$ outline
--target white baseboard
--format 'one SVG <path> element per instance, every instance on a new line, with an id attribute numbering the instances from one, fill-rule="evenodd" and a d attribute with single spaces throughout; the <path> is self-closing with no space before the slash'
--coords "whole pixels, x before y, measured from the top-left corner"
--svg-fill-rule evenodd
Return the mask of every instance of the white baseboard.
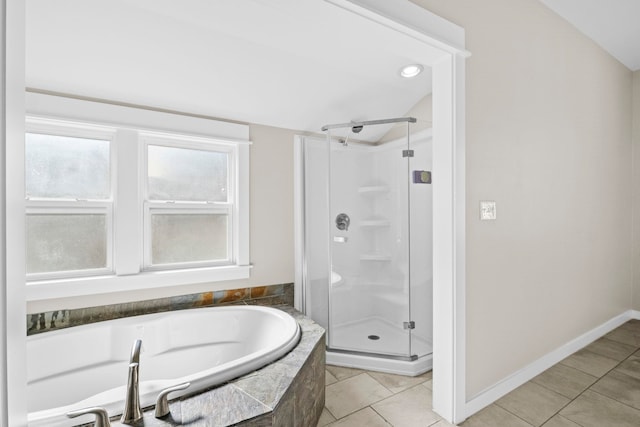
<path id="1" fill-rule="evenodd" d="M 640 311 L 634 310 L 628 310 L 558 348 L 518 371 L 481 392 L 466 402 L 465 411 L 467 418 L 489 405 L 572 354 L 605 335 L 626 322 L 631 319 L 636 319 L 640 320 Z"/>

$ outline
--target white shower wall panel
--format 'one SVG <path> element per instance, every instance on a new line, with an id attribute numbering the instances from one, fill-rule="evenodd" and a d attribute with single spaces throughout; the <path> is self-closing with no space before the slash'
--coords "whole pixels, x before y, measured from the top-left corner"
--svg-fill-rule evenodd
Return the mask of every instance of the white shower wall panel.
<path id="1" fill-rule="evenodd" d="M 305 238 L 304 244 L 305 258 L 305 286 L 304 293 L 306 314 L 325 328 L 329 328 L 328 315 L 329 293 L 328 287 L 330 270 L 329 249 L 329 242 L 327 237 L 329 233 L 328 185 L 329 171 L 327 166 L 329 159 L 326 139 L 319 139 L 307 138 L 305 142 L 304 157 L 304 191 L 305 195 L 304 202 L 305 220 L 303 225 Z"/>

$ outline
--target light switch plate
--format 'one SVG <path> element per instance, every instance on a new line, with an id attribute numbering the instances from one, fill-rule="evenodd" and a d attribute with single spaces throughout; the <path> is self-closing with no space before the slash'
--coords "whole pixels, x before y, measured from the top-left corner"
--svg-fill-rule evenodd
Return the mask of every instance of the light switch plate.
<path id="1" fill-rule="evenodd" d="M 496 220 L 496 201 L 480 201 L 480 220 Z"/>

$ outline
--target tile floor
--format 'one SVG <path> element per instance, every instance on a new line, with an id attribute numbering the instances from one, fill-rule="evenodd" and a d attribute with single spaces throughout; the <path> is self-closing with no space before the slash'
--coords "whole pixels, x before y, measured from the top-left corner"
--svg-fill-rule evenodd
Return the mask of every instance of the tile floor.
<path id="1" fill-rule="evenodd" d="M 640 321 L 632 320 L 552 367 L 462 423 L 464 427 L 640 427 Z M 332 366 L 326 366 L 326 403 L 318 426 L 362 427 L 441 427 L 452 426 L 431 410 L 431 372 L 414 378 Z"/>

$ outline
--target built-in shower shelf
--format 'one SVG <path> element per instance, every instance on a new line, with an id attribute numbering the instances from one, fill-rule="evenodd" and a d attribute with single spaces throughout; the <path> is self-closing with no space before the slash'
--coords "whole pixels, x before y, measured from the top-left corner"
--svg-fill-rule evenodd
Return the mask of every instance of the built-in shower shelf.
<path id="1" fill-rule="evenodd" d="M 361 254 L 360 256 L 360 260 L 363 261 L 391 261 L 391 255 L 383 254 Z"/>
<path id="2" fill-rule="evenodd" d="M 358 224 L 362 227 L 388 227 L 390 226 L 390 222 L 389 220 L 379 219 L 370 219 L 368 220 L 363 220 Z"/>
<path id="3" fill-rule="evenodd" d="M 358 193 L 366 195 L 371 195 L 388 193 L 389 191 L 389 187 L 387 186 L 363 186 L 358 188 Z"/>

